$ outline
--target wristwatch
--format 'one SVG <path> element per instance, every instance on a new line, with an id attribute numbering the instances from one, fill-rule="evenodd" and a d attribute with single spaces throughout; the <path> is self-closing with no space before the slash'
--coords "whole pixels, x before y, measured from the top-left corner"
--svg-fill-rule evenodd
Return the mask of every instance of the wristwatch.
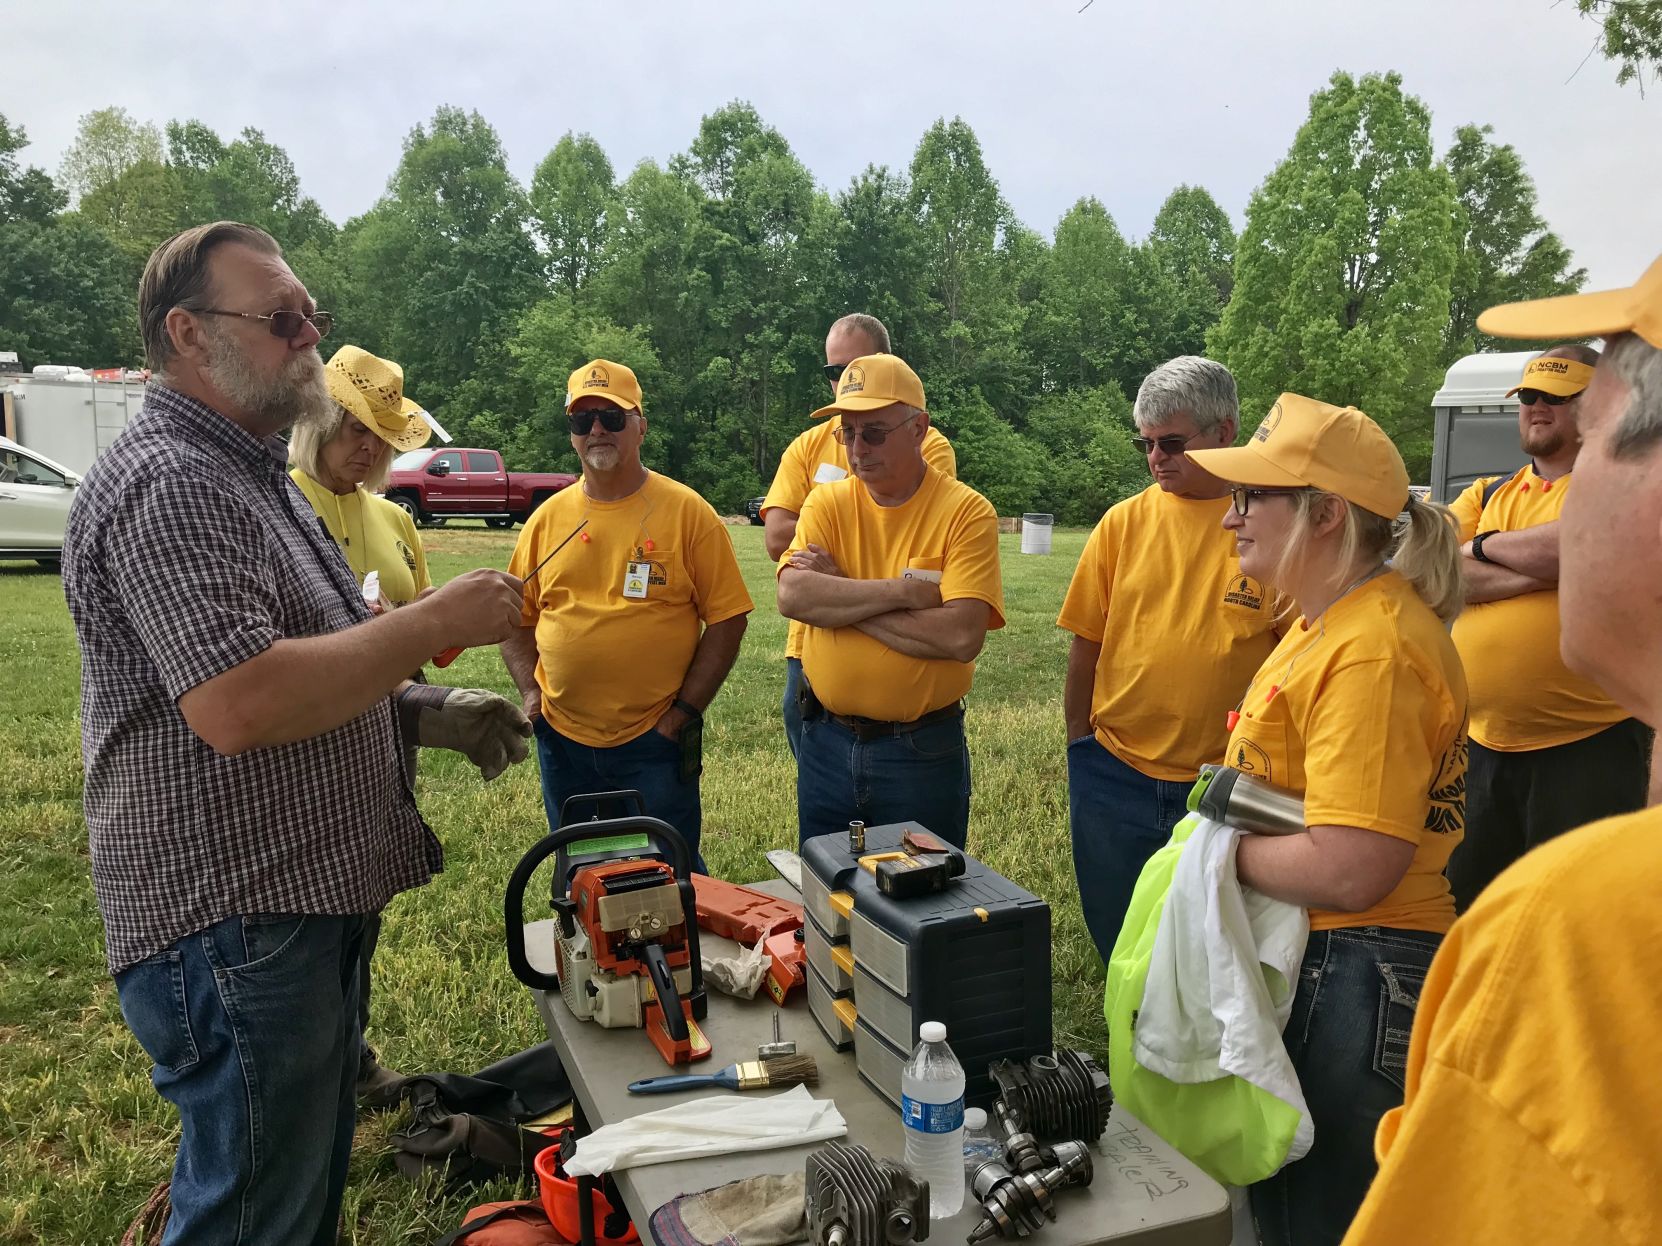
<path id="1" fill-rule="evenodd" d="M 701 711 L 689 702 L 677 697 L 672 704 L 674 708 L 678 709 L 693 719 L 701 722 L 703 715 Z"/>
<path id="2" fill-rule="evenodd" d="M 1483 552 L 1483 545 L 1487 538 L 1495 535 L 1495 529 L 1478 533 L 1472 538 L 1471 545 L 1472 556 L 1480 562 L 1489 563 L 1493 562 Z"/>

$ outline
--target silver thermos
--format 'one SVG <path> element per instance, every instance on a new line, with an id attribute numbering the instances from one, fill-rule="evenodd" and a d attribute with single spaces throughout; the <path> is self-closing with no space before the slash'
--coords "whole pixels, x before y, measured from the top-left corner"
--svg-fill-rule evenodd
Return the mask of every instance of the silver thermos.
<path id="1" fill-rule="evenodd" d="M 1302 799 L 1293 793 L 1230 767 L 1205 764 L 1186 802 L 1190 811 L 1239 830 L 1272 835 L 1302 833 L 1306 828 Z"/>

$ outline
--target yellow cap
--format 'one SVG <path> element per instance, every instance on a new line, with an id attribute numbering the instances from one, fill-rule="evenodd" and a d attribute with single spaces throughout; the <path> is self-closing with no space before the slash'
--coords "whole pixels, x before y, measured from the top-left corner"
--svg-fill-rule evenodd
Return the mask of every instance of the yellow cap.
<path id="1" fill-rule="evenodd" d="M 371 354 L 358 346 L 347 344 L 337 350 L 324 369 L 326 387 L 334 401 L 376 435 L 399 451 L 413 450 L 425 445 L 433 433 L 422 407 L 402 395 L 403 373 L 398 364 Z"/>
<path id="2" fill-rule="evenodd" d="M 1662 258 L 1657 259 L 1633 286 L 1621 289 L 1527 301 L 1490 308 L 1478 317 L 1477 328 L 1492 336 L 1533 339 L 1608 337 L 1632 331 L 1656 349 L 1662 349 Z"/>
<path id="3" fill-rule="evenodd" d="M 1399 451 L 1376 422 L 1355 407 L 1338 407 L 1292 393 L 1283 393 L 1245 446 L 1187 451 L 1189 459 L 1219 479 L 1244 485 L 1273 488 L 1311 487 L 1333 493 L 1381 517 L 1395 518 L 1409 502 L 1409 479 Z"/>
<path id="4" fill-rule="evenodd" d="M 595 359 L 572 372 L 568 380 L 566 407 L 568 414 L 578 399 L 590 396 L 600 397 L 625 410 L 643 410 L 641 389 L 634 373 L 627 366 L 603 359 Z"/>
<path id="5" fill-rule="evenodd" d="M 1526 388 L 1537 389 L 1556 396 L 1571 396 L 1579 393 L 1590 384 L 1594 374 L 1592 366 L 1570 359 L 1542 356 L 1528 361 L 1519 385 L 1508 391 L 1508 398 Z"/>
<path id="6" fill-rule="evenodd" d="M 922 411 L 926 410 L 924 389 L 916 373 L 900 358 L 891 354 L 872 354 L 855 359 L 847 365 L 838 384 L 836 401 L 814 412 L 813 418 L 818 419 L 842 412 L 860 413 L 880 409 L 899 402 Z"/>

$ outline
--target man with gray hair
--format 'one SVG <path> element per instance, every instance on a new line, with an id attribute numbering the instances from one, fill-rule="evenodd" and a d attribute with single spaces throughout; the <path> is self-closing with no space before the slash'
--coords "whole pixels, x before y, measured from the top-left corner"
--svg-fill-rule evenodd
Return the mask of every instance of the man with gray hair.
<path id="1" fill-rule="evenodd" d="M 71 508 L 63 557 L 64 588 L 81 647 L 84 798 L 93 883 L 122 1014 L 151 1061 L 153 1086 L 179 1110 L 181 1127 L 166 1242 L 334 1242 L 351 1147 L 359 1057 L 358 958 L 369 917 L 443 867 L 441 846 L 417 810 L 399 751 L 411 728 L 394 696 L 414 670 L 445 648 L 497 644 L 517 628 L 522 583 L 498 570 L 472 570 L 405 608 L 373 618 L 351 569 L 286 471 L 281 430 L 324 409 L 329 399 L 316 343 L 331 327 L 268 234 L 248 225 L 220 221 L 188 230 L 160 245 L 145 267 L 137 303 L 153 379 L 140 412 L 92 467 Z"/>
<path id="2" fill-rule="evenodd" d="M 1654 1242 L 1662 1240 L 1662 1187 L 1655 1179 L 1656 1155 L 1662 1151 L 1662 1090 L 1649 1037 L 1662 1029 L 1662 983 L 1643 951 L 1662 942 L 1657 886 L 1662 876 L 1662 809 L 1652 808 L 1583 826 L 1530 851 L 1497 878 L 1448 932 L 1423 984 L 1408 1048 L 1405 1104 L 1383 1118 L 1376 1143 L 1381 1165 L 1345 1240 L 1346 1246 L 1488 1242 Z M 1576 485 L 1565 500 L 1559 524 L 1559 602 L 1563 661 L 1644 723 L 1662 723 L 1662 631 L 1655 623 L 1662 594 L 1662 276 L 1661 258 L 1630 288 L 1491 308 L 1477 322 L 1484 334 L 1532 339 L 1602 335 L 1607 344 L 1581 400 Z"/>
<path id="3" fill-rule="evenodd" d="M 1182 356 L 1164 363 L 1143 381 L 1135 402 L 1136 445 L 1146 456 L 1154 484 L 1110 508 L 1092 533 L 1075 572 L 1057 624 L 1073 634 L 1064 691 L 1071 836 L 1078 889 L 1088 928 L 1105 961 L 1115 942 L 1141 868 L 1185 813 L 1185 798 L 1200 765 L 1222 761 L 1228 735 L 1227 715 L 1276 643 L 1274 605 L 1261 583 L 1241 574 L 1233 536 L 1221 524 L 1230 503 L 1228 485 L 1189 460 L 1187 450 L 1233 445 L 1239 424 L 1236 384 L 1227 367 L 1202 357 Z"/>

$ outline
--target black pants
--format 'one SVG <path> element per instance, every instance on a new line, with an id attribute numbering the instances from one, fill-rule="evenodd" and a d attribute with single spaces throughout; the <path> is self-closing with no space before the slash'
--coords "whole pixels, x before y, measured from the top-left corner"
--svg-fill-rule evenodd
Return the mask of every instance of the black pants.
<path id="1" fill-rule="evenodd" d="M 1625 720 L 1582 740 L 1560 746 L 1517 752 L 1499 752 L 1471 742 L 1467 769 L 1465 838 L 1452 855 L 1447 873 L 1459 912 L 1465 912 L 1490 882 L 1527 851 L 1573 828 L 1642 808 L 1646 802 L 1652 730 L 1635 719 Z"/>

